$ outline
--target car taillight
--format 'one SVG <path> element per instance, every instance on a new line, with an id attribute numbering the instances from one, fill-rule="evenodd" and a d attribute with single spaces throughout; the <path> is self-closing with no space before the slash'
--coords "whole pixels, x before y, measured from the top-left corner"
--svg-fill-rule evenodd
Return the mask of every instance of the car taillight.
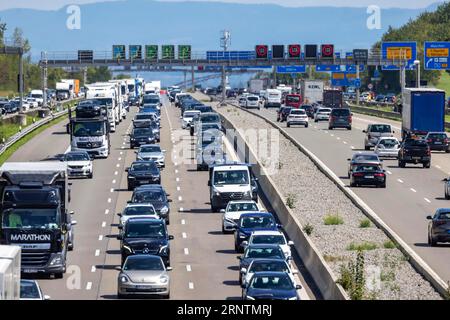
<path id="1" fill-rule="evenodd" d="M 386 175 L 383 173 L 377 173 L 373 175 L 376 177 L 383 177 Z"/>
<path id="2" fill-rule="evenodd" d="M 432 139 L 427 139 L 427 142 L 430 143 L 432 142 Z"/>
<path id="3" fill-rule="evenodd" d="M 448 143 L 448 139 L 446 137 L 444 140 L 444 143 Z"/>
<path id="4" fill-rule="evenodd" d="M 349 123 L 350 122 L 352 122 L 352 117 L 350 115 L 348 118 Z"/>
<path id="5" fill-rule="evenodd" d="M 429 155 L 430 157 L 431 153 L 430 148 L 427 148 L 427 155 Z"/>
<path id="6" fill-rule="evenodd" d="M 434 221 L 435 225 L 439 225 L 437 226 L 442 225 L 443 225 L 447 223 L 446 221 L 441 221 L 438 220 Z"/>
<path id="7" fill-rule="evenodd" d="M 353 173 L 353 176 L 357 177 L 361 177 L 364 176 L 364 173 Z"/>

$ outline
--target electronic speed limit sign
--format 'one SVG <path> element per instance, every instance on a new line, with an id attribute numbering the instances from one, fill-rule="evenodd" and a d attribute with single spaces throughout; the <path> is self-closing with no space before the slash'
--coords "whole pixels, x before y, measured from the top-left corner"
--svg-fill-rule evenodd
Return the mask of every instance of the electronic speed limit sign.
<path id="1" fill-rule="evenodd" d="M 256 52 L 256 58 L 259 59 L 267 59 L 268 57 L 268 46 L 266 45 L 257 45 L 255 50 Z"/>
<path id="2" fill-rule="evenodd" d="M 289 57 L 292 58 L 300 58 L 301 54 L 301 46 L 298 44 L 293 44 L 288 46 Z"/>
<path id="3" fill-rule="evenodd" d="M 326 44 L 321 46 L 321 56 L 322 58 L 326 58 L 330 59 L 334 58 L 334 45 Z"/>

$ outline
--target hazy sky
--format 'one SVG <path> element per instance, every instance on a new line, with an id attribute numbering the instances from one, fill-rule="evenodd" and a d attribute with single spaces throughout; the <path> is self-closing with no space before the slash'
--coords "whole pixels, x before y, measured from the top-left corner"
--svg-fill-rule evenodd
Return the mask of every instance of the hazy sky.
<path id="1" fill-rule="evenodd" d="M 268 3 L 276 4 L 286 6 L 292 6 L 296 7 L 303 6 L 341 6 L 364 7 L 371 5 L 377 5 L 384 8 L 396 7 L 409 8 L 418 8 L 425 7 L 433 3 L 439 2 L 443 2 L 446 0 L 355 0 L 274 0 L 202 0 L 205 2 L 220 2 L 243 3 L 249 4 Z M 54 10 L 70 4 L 78 4 L 100 2 L 99 0 L 13 0 L 0 0 L 0 10 L 15 8 L 30 8 L 46 10 Z M 163 1 L 179 2 L 181 0 L 158 0 Z M 121 1 L 119 0 L 108 0 L 111 1 Z M 194 0 L 186 0 L 189 1 L 196 1 Z"/>

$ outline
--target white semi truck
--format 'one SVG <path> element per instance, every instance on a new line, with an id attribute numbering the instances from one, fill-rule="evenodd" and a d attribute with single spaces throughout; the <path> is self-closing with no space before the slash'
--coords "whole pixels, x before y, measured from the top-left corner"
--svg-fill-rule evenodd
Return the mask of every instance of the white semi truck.
<path id="1" fill-rule="evenodd" d="M 158 96 L 160 95 L 161 87 L 161 81 L 149 81 L 151 82 L 146 82 L 144 86 L 144 94 L 157 94 Z"/>
<path id="2" fill-rule="evenodd" d="M 307 104 L 315 103 L 319 102 L 323 100 L 324 83 L 323 81 L 315 80 L 302 80 L 301 83 L 301 94 L 303 98 L 304 103 Z"/>
<path id="3" fill-rule="evenodd" d="M 86 93 L 86 99 L 94 99 L 100 101 L 101 105 L 106 105 L 108 110 L 107 114 L 110 126 L 110 131 L 114 133 L 116 129 L 116 125 L 119 121 L 119 108 L 117 104 L 116 91 L 115 85 L 110 83 L 96 83 L 94 84 L 86 85 L 87 92 Z"/>
<path id="4" fill-rule="evenodd" d="M 20 298 L 21 265 L 21 247 L 12 245 L 0 245 L 0 300 L 16 300 Z"/>

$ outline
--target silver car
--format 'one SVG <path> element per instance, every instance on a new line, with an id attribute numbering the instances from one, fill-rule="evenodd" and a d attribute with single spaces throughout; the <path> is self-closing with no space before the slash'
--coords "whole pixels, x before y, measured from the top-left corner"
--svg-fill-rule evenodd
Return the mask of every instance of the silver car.
<path id="1" fill-rule="evenodd" d="M 141 145 L 139 149 L 136 153 L 136 160 L 139 161 L 147 161 L 152 160 L 156 163 L 158 167 L 163 168 L 165 167 L 165 154 L 166 150 L 161 150 L 161 149 L 160 145 L 156 144 L 148 144 L 144 145 Z"/>
<path id="2" fill-rule="evenodd" d="M 50 296 L 46 295 L 44 295 L 36 280 L 29 280 L 21 279 L 20 282 L 20 300 L 50 300 Z"/>
<path id="3" fill-rule="evenodd" d="M 118 276 L 118 298 L 123 298 L 130 295 L 156 295 L 167 299 L 170 298 L 170 277 L 168 273 L 173 268 L 169 267 L 166 268 L 161 257 L 153 255 L 132 255 L 127 258 Z"/>
<path id="4" fill-rule="evenodd" d="M 450 200 L 450 178 L 446 178 L 442 180 L 445 182 L 444 188 L 445 198 L 446 200 Z"/>
<path id="5" fill-rule="evenodd" d="M 329 108 L 318 108 L 314 116 L 314 120 L 315 122 L 322 121 L 329 121 L 331 112 L 331 109 Z"/>
<path id="6" fill-rule="evenodd" d="M 393 137 L 395 132 L 395 131 L 392 130 L 391 125 L 387 124 L 369 124 L 366 130 L 362 130 L 364 131 L 362 132 L 366 134 L 364 142 L 365 150 L 370 150 L 371 147 L 375 147 L 381 137 Z"/>
<path id="7" fill-rule="evenodd" d="M 397 138 L 393 137 L 381 137 L 375 146 L 374 151 L 381 159 L 381 157 L 388 158 L 398 158 L 398 154 L 400 147 L 400 143 Z"/>

